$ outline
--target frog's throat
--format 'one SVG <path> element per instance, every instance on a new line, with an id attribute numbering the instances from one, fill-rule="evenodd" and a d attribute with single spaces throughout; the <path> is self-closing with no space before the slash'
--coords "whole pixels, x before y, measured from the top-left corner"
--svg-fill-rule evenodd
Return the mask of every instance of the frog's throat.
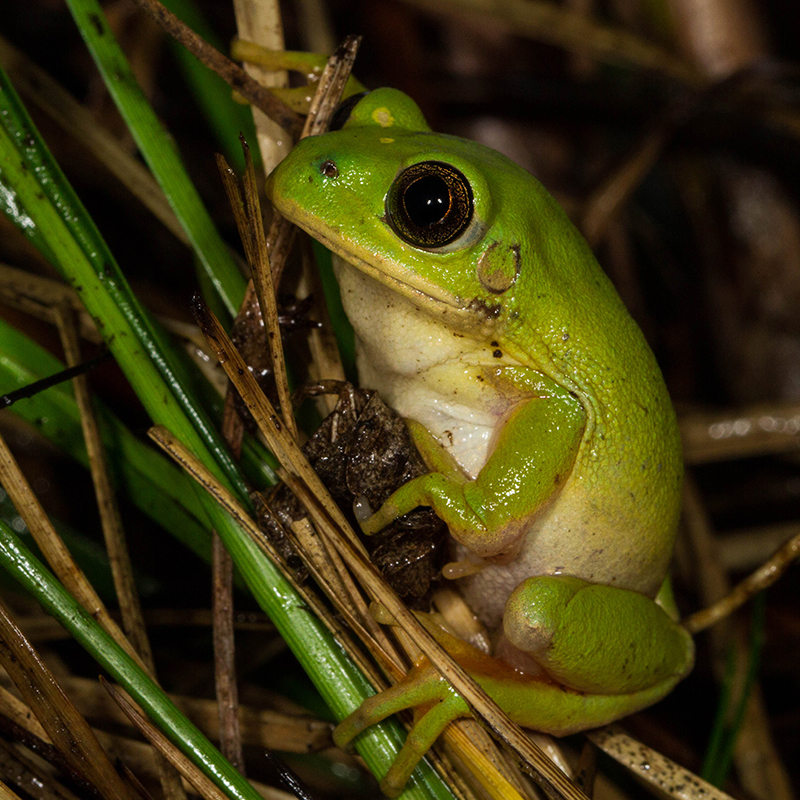
<path id="1" fill-rule="evenodd" d="M 447 315 L 449 324 L 475 332 L 476 328 L 483 328 L 487 334 L 495 327 L 495 322 L 500 315 L 501 307 L 497 305 L 490 305 L 480 298 L 465 300 L 441 287 L 427 282 L 420 286 L 416 286 L 409 282 L 399 278 L 389 270 L 381 269 L 365 259 L 355 251 L 342 246 L 340 242 L 328 237 L 324 230 L 312 229 L 303 225 L 298 221 L 294 221 L 307 229 L 311 235 L 332 252 L 357 269 L 373 278 L 409 300 L 424 311 L 440 316 Z M 368 255 L 375 261 L 381 261 L 373 252 Z"/>

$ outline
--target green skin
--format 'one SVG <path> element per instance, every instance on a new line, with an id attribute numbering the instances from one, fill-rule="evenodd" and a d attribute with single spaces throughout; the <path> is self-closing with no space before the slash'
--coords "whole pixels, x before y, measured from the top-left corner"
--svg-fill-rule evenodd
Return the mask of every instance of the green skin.
<path id="1" fill-rule="evenodd" d="M 458 581 L 471 606 L 496 635 L 494 656 L 488 656 L 436 628 L 438 638 L 513 719 L 521 725 L 560 735 L 604 724 L 660 700 L 692 668 L 693 640 L 656 597 L 666 578 L 679 512 L 683 463 L 675 417 L 655 358 L 583 239 L 540 183 L 506 158 L 479 144 L 431 132 L 415 103 L 398 91 L 382 88 L 361 99 L 342 130 L 303 140 L 269 177 L 266 190 L 276 208 L 343 259 L 337 271 L 345 307 L 356 331 L 360 377 L 404 416 L 432 472 L 403 485 L 362 527 L 370 534 L 419 505 L 431 506 L 450 528 L 455 560 L 471 563 L 475 573 Z M 405 242 L 387 221 L 386 194 L 399 172 L 411 165 L 431 161 L 449 163 L 467 177 L 474 197 L 474 217 L 462 235 L 441 249 L 427 249 Z M 400 684 L 368 701 L 339 726 L 334 737 L 340 745 L 399 709 L 417 708 L 417 723 L 382 786 L 395 795 L 446 724 L 470 710 L 427 662 L 420 663 Z"/>

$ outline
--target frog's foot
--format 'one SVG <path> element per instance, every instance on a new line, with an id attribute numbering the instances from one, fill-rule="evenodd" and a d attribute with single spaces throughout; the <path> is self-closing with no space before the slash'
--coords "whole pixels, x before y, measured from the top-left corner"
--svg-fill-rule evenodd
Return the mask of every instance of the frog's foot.
<path id="1" fill-rule="evenodd" d="M 367 700 L 335 729 L 333 736 L 335 743 L 340 747 L 346 746 L 360 733 L 397 712 L 415 708 L 415 721 L 399 754 L 380 783 L 381 789 L 388 797 L 395 797 L 400 794 L 416 766 L 450 722 L 470 714 L 468 705 L 438 673 L 433 667 L 426 663 L 413 669 L 403 681 Z"/>
<path id="2" fill-rule="evenodd" d="M 287 70 L 302 74 L 306 79 L 308 86 L 290 88 L 270 87 L 270 91 L 279 97 L 298 113 L 308 113 L 311 97 L 329 57 L 321 54 L 267 49 L 253 42 L 236 39 L 231 47 L 231 57 L 235 60 L 258 65 L 270 71 L 280 71 Z M 365 87 L 351 75 L 346 85 L 342 99 L 365 92 Z"/>

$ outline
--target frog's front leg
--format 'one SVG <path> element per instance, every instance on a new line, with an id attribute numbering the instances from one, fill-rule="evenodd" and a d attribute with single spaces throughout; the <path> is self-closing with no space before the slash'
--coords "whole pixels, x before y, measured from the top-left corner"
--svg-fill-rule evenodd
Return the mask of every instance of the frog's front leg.
<path id="1" fill-rule="evenodd" d="M 485 557 L 512 553 L 531 519 L 546 503 L 554 498 L 570 473 L 579 448 L 586 423 L 586 414 L 580 403 L 568 392 L 555 390 L 544 397 L 535 397 L 519 404 L 502 425 L 489 458 L 475 480 L 466 480 L 451 473 L 433 472 L 410 481 L 395 492 L 378 511 L 361 526 L 366 534 L 375 533 L 397 518 L 419 506 L 430 506 L 448 526 L 453 537 L 479 556 Z"/>

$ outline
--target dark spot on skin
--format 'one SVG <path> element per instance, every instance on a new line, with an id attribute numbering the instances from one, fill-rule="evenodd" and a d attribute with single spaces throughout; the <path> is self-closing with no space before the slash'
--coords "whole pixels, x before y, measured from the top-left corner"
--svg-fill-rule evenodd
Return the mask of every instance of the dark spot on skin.
<path id="1" fill-rule="evenodd" d="M 575 391 L 571 390 L 570 389 L 569 393 L 574 399 L 578 399 L 578 395 Z"/>
<path id="2" fill-rule="evenodd" d="M 501 358 L 503 354 L 501 350 L 497 349 L 493 351 L 493 357 L 497 358 Z"/>
<path id="3" fill-rule="evenodd" d="M 477 379 L 479 382 L 483 382 L 485 380 L 483 376 L 481 375 L 476 375 Z"/>
<path id="4" fill-rule="evenodd" d="M 564 342 L 569 341 L 570 337 L 569 333 L 565 332 L 562 335 L 562 339 Z"/>
<path id="5" fill-rule="evenodd" d="M 92 24 L 93 25 L 98 36 L 103 36 L 105 31 L 103 23 L 101 18 L 96 14 L 90 14 L 89 19 Z"/>
<path id="6" fill-rule="evenodd" d="M 493 348 L 495 348 L 499 347 L 499 342 L 495 341 L 491 341 L 490 344 Z"/>
<path id="7" fill-rule="evenodd" d="M 339 173 L 337 165 L 333 161 L 329 160 L 325 160 L 320 166 L 320 173 L 324 176 L 330 178 L 334 178 L 338 177 Z"/>

